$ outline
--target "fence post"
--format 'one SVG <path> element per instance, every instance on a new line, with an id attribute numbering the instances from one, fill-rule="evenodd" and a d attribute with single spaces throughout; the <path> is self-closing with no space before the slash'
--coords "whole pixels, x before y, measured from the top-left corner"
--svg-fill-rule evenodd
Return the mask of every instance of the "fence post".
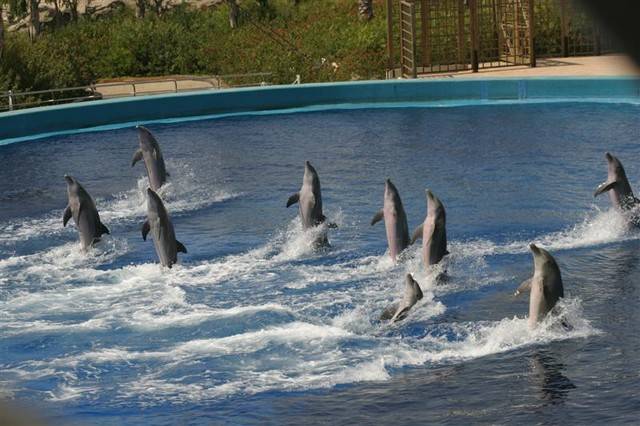
<path id="1" fill-rule="evenodd" d="M 477 0 L 469 0 L 468 3 L 470 10 L 470 19 L 471 41 L 471 64 L 473 73 L 478 72 L 479 68 L 479 50 L 478 17 Z"/>
<path id="2" fill-rule="evenodd" d="M 594 42 L 594 54 L 598 56 L 602 55 L 601 54 L 601 40 L 600 27 L 597 22 L 594 22 L 593 26 Z"/>
<path id="3" fill-rule="evenodd" d="M 133 91 L 133 95 L 135 98 L 136 94 L 136 91 L 135 82 L 133 82 L 131 83 Z"/>
<path id="4" fill-rule="evenodd" d="M 395 65 L 393 47 L 393 0 L 386 0 L 386 7 L 387 39 L 387 65 L 388 69 L 392 72 L 395 78 Z"/>
<path id="5" fill-rule="evenodd" d="M 459 71 L 461 69 L 466 69 L 465 50 L 466 41 L 464 36 L 465 34 L 465 0 L 458 0 L 458 11 L 457 34 L 457 41 L 458 53 L 457 58 L 458 66 L 456 66 L 456 71 Z M 464 61 L 465 65 L 461 67 Z"/>
<path id="6" fill-rule="evenodd" d="M 529 47 L 530 67 L 536 67 L 535 41 L 535 25 L 534 4 L 534 0 L 528 0 L 529 32 Z"/>
<path id="7" fill-rule="evenodd" d="M 13 94 L 12 90 L 9 90 L 8 93 L 8 98 L 9 110 L 13 110 Z"/>
<path id="8" fill-rule="evenodd" d="M 428 33 L 429 25 L 429 0 L 421 0 L 420 12 L 421 16 L 421 39 L 422 57 L 422 61 L 423 72 L 425 72 L 424 68 L 430 64 L 430 48 L 429 31 Z"/>
<path id="9" fill-rule="evenodd" d="M 560 0 L 561 27 L 561 28 L 562 57 L 569 57 L 568 44 L 568 16 L 567 5 L 566 0 Z"/>
<path id="10" fill-rule="evenodd" d="M 178 92 L 178 88 L 177 81 L 178 80 L 174 79 L 174 85 L 175 93 L 177 93 Z"/>

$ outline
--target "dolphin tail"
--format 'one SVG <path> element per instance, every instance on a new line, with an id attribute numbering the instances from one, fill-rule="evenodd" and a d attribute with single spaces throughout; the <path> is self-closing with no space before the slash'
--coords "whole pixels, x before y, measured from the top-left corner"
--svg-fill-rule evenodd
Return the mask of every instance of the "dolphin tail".
<path id="1" fill-rule="evenodd" d="M 108 234 L 110 234 L 110 232 L 108 228 L 101 222 L 99 222 L 98 225 L 98 229 L 99 235 Z"/>
<path id="2" fill-rule="evenodd" d="M 521 283 L 521 284 L 517 289 L 515 293 L 514 292 L 514 296 L 517 296 L 522 293 L 531 290 L 532 280 L 532 278 L 530 278 Z"/>
<path id="3" fill-rule="evenodd" d="M 380 221 L 384 218 L 384 214 L 383 209 L 381 209 L 374 215 L 371 221 L 371 225 L 373 225 Z"/>
<path id="4" fill-rule="evenodd" d="M 299 195 L 299 192 L 290 196 L 287 202 L 286 206 L 287 208 L 296 203 L 299 201 L 300 193 Z"/>
<path id="5" fill-rule="evenodd" d="M 72 213 L 70 205 L 69 207 L 68 205 L 64 211 L 63 218 L 63 227 L 65 227 L 72 216 Z"/>
<path id="6" fill-rule="evenodd" d="M 414 231 L 411 238 L 410 245 L 414 244 L 416 240 L 422 237 L 423 233 L 423 228 L 424 224 L 420 224 Z"/>
<path id="7" fill-rule="evenodd" d="M 148 221 L 148 220 L 144 222 L 141 229 L 142 236 L 144 241 L 146 241 L 147 236 L 150 231 L 150 225 Z"/>
<path id="8" fill-rule="evenodd" d="M 177 240 L 176 241 L 177 252 L 181 252 L 186 254 L 187 253 L 187 249 L 186 248 L 182 243 Z"/>
<path id="9" fill-rule="evenodd" d="M 594 197 L 598 196 L 599 195 L 604 192 L 608 191 L 614 188 L 617 183 L 618 182 L 614 181 L 612 182 L 605 182 L 598 186 L 595 191 L 594 193 Z"/>
<path id="10" fill-rule="evenodd" d="M 138 149 L 134 154 L 132 159 L 131 166 L 132 167 L 139 161 L 143 159 L 143 153 L 141 149 Z"/>

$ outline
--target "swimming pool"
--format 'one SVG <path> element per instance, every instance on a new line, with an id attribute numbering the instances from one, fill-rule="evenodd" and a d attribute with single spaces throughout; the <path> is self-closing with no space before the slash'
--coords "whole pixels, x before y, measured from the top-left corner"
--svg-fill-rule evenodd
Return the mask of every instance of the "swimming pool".
<path id="1" fill-rule="evenodd" d="M 1 381 L 6 394 L 33 402 L 55 418 L 94 424 L 134 423 L 159 424 L 261 423 L 338 422 L 427 421 L 448 423 L 495 422 L 633 421 L 639 413 L 638 308 L 640 268 L 639 234 L 626 228 L 624 219 L 603 199 L 593 199 L 593 189 L 606 178 L 605 150 L 621 158 L 634 189 L 640 181 L 637 163 L 640 107 L 636 102 L 565 102 L 354 109 L 244 116 L 148 125 L 160 142 L 171 178 L 162 192 L 179 238 L 189 250 L 171 271 L 158 266 L 152 243 L 141 241 L 140 226 L 145 219 L 144 168 L 129 166 L 138 138 L 133 127 L 59 136 L 0 147 L 0 273 Z M 450 280 L 438 285 L 423 270 L 417 245 L 410 248 L 406 262 L 395 265 L 388 259 L 383 226 L 368 223 L 380 207 L 387 176 L 399 187 L 411 230 L 423 220 L 426 211 L 425 188 L 431 188 L 446 205 L 450 257 L 445 261 Z M 528 298 L 513 298 L 512 292 L 533 270 L 527 245 L 533 241 L 552 251 L 562 268 L 566 296 L 562 304 L 573 329 L 565 330 L 552 319 L 534 331 L 527 328 Z M 66 204 L 64 173 L 75 175 L 95 198 L 103 221 L 112 231 L 88 256 L 79 253 L 75 228 L 62 228 L 62 211 Z M 284 208 L 288 197 L 300 188 L 305 159 L 313 162 L 322 183 L 325 215 L 339 227 L 329 231 L 330 249 L 314 252 L 293 208 Z M 377 320 L 383 308 L 400 296 L 405 272 L 414 272 L 426 295 L 403 322 L 383 325 Z"/>

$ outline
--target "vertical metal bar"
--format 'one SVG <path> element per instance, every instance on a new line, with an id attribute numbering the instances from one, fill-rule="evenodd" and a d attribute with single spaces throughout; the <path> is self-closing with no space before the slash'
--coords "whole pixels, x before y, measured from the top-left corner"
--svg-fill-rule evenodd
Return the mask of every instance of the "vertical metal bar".
<path id="1" fill-rule="evenodd" d="M 13 94 L 12 90 L 9 90 L 8 92 L 8 96 L 9 110 L 13 110 L 13 105 L 14 103 L 13 98 Z"/>
<path id="2" fill-rule="evenodd" d="M 468 0 L 468 3 L 470 11 L 470 19 L 471 41 L 471 66 L 473 72 L 478 72 L 479 67 L 478 58 L 479 43 L 478 30 L 478 17 L 477 0 Z"/>
<path id="3" fill-rule="evenodd" d="M 458 20 L 457 25 L 457 45 L 458 49 L 457 56 L 457 61 L 459 65 L 463 64 L 465 56 L 465 47 L 466 43 L 465 36 L 465 0 L 458 0 L 458 12 L 457 16 Z M 455 69 L 459 69 L 458 65 Z"/>
<path id="4" fill-rule="evenodd" d="M 133 91 L 133 96 L 136 96 L 136 87 L 134 82 L 131 83 Z"/>
<path id="5" fill-rule="evenodd" d="M 174 79 L 174 85 L 175 93 L 179 92 L 178 91 L 177 79 Z"/>
<path id="6" fill-rule="evenodd" d="M 561 27 L 562 56 L 567 57 L 569 56 L 568 47 L 568 17 L 567 4 L 567 0 L 560 0 Z"/>
<path id="7" fill-rule="evenodd" d="M 430 65 L 430 50 L 428 33 L 429 27 L 429 0 L 421 0 L 420 14 L 421 18 L 421 37 L 422 59 L 421 64 L 423 68 Z"/>
<path id="8" fill-rule="evenodd" d="M 388 69 L 392 72 L 395 78 L 395 65 L 393 47 L 393 0 L 386 0 L 386 12 L 387 34 L 387 65 Z"/>
<path id="9" fill-rule="evenodd" d="M 536 67 L 535 41 L 535 25 L 534 4 L 534 0 L 528 0 L 528 8 L 529 30 L 529 49 L 530 67 Z"/>
<path id="10" fill-rule="evenodd" d="M 598 56 L 602 55 L 601 54 L 601 43 L 600 28 L 597 22 L 594 22 L 593 25 L 594 47 L 594 54 Z"/>
<path id="11" fill-rule="evenodd" d="M 412 47 L 411 45 L 412 65 L 412 77 L 417 79 L 417 66 L 416 62 L 417 58 L 416 49 L 416 22 L 415 3 L 411 1 L 410 6 L 411 32 L 412 39 L 411 41 Z"/>

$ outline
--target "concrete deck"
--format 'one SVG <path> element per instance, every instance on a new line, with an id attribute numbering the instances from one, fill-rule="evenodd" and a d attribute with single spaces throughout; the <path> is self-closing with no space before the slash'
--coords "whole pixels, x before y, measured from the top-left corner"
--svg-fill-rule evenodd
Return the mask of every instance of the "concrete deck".
<path id="1" fill-rule="evenodd" d="M 461 78 L 512 77 L 578 77 L 601 76 L 640 76 L 640 68 L 628 56 L 620 54 L 612 54 L 599 56 L 538 59 L 536 68 L 532 68 L 528 66 L 514 66 L 499 68 L 481 69 L 477 74 L 470 71 L 463 71 L 447 73 L 439 73 L 420 75 L 419 78 L 436 78 L 440 77 Z"/>

